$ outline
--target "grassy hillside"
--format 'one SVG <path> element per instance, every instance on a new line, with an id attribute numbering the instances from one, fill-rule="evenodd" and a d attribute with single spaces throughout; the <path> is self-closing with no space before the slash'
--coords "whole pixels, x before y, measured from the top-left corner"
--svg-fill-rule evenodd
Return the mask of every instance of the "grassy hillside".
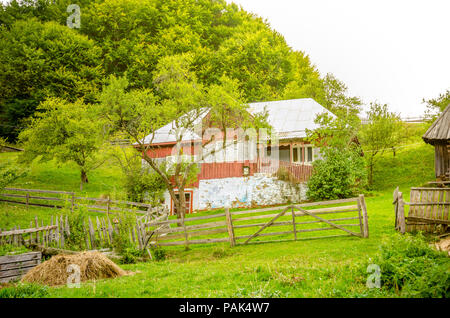
<path id="1" fill-rule="evenodd" d="M 79 289 L 71 289 L 64 287 L 49 289 L 48 296 L 55 297 L 364 297 L 371 296 L 398 297 L 396 293 L 366 288 L 365 283 L 367 275 L 364 267 L 377 253 L 384 238 L 395 236 L 394 225 L 394 212 L 392 202 L 392 192 L 397 185 L 408 200 L 410 186 L 419 186 L 433 179 L 433 149 L 427 145 L 415 143 L 399 149 L 395 157 L 389 152 L 384 153 L 376 164 L 374 178 L 374 191 L 367 195 L 366 200 L 368 210 L 370 238 L 366 239 L 351 237 L 282 243 L 273 243 L 231 248 L 226 244 L 208 245 L 197 245 L 186 251 L 181 247 L 169 247 L 165 249 L 168 256 L 165 260 L 121 266 L 135 274 L 116 279 L 86 283 Z M 45 163 L 14 185 L 23 187 L 53 189 L 71 191 L 78 189 L 78 172 L 70 165 L 58 169 L 53 163 Z M 91 174 L 90 183 L 85 189 L 84 194 L 95 195 L 110 193 L 121 193 L 120 185 L 121 177 L 118 169 L 108 165 Z M 34 214 L 50 216 L 56 212 L 50 209 L 15 207 L 8 204 L 0 204 L 0 226 L 16 222 L 29 224 Z M 11 155 L 0 154 L 0 161 Z"/>

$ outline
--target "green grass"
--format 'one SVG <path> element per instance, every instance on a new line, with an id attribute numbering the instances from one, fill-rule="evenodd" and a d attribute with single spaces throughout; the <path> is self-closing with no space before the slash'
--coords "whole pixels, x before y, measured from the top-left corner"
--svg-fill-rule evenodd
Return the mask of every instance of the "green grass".
<path id="1" fill-rule="evenodd" d="M 378 161 L 375 168 L 374 190 L 366 195 L 369 220 L 369 239 L 349 237 L 291 242 L 250 245 L 231 248 L 227 244 L 195 245 L 186 251 L 183 247 L 166 247 L 167 256 L 166 260 L 120 266 L 134 274 L 114 279 L 83 283 L 80 289 L 62 287 L 50 288 L 45 296 L 54 297 L 399 297 L 395 292 L 375 289 L 368 289 L 365 285 L 367 277 L 364 266 L 376 256 L 383 239 L 395 235 L 392 196 L 395 187 L 399 186 L 407 201 L 409 197 L 409 187 L 422 185 L 434 178 L 433 157 L 433 149 L 426 145 L 417 145 L 399 149 L 395 158 L 387 151 Z M 69 191 L 76 190 L 78 186 L 78 174 L 70 165 L 57 171 L 51 162 L 42 166 L 32 175 L 18 182 L 17 186 L 33 188 L 59 189 Z M 93 174 L 84 194 L 97 195 L 109 192 L 120 192 L 120 176 L 115 168 L 110 167 L 100 169 Z M 16 207 L 6 204 L 0 204 L 0 224 L 18 222 L 29 223 L 33 214 L 50 215 L 55 212 L 50 209 Z M 193 216 L 222 212 L 218 210 L 213 212 L 203 212 Z"/>

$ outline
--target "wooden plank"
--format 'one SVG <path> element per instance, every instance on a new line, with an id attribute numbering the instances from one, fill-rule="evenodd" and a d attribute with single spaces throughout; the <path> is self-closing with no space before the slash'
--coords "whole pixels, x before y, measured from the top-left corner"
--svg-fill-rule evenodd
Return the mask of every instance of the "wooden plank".
<path id="1" fill-rule="evenodd" d="M 292 221 L 293 227 L 294 239 L 297 240 L 297 232 L 296 228 L 295 213 L 293 206 L 291 208 Z"/>
<path id="2" fill-rule="evenodd" d="M 41 259 L 42 255 L 41 252 L 28 252 L 30 253 L 26 253 L 17 255 L 12 255 L 0 256 L 0 265 L 8 264 L 11 263 L 28 261 L 33 260 Z"/>
<path id="3" fill-rule="evenodd" d="M 312 237 L 308 237 L 298 238 L 298 241 L 303 240 L 311 240 L 329 238 L 348 237 L 354 236 L 352 235 L 345 234 L 341 234 L 339 235 L 332 235 L 324 236 Z M 295 241 L 292 239 L 284 239 L 282 240 L 278 240 L 258 241 L 254 241 L 247 244 L 256 244 L 273 243 L 284 242 Z M 245 243 L 237 243 L 237 245 L 242 245 Z"/>
<path id="4" fill-rule="evenodd" d="M 33 233 L 40 231 L 47 230 L 56 229 L 56 226 L 43 226 L 45 227 L 34 228 L 24 229 L 18 230 L 4 231 L 0 233 L 0 237 L 5 236 L 15 235 L 19 235 Z"/>
<path id="5" fill-rule="evenodd" d="M 16 191 L 40 193 L 57 194 L 62 194 L 71 195 L 75 193 L 73 192 L 68 192 L 60 191 L 48 190 L 30 189 L 11 188 L 4 188 L 4 190 L 9 191 Z"/>
<path id="6" fill-rule="evenodd" d="M 34 265 L 17 269 L 6 270 L 4 271 L 0 271 L 0 280 L 1 282 L 4 278 L 21 276 L 25 274 L 37 265 L 37 264 Z"/>
<path id="7" fill-rule="evenodd" d="M 369 237 L 369 233 L 368 218 L 367 209 L 365 199 L 363 194 L 362 193 L 359 197 L 362 210 L 363 222 L 363 227 L 364 231 L 363 236 L 364 238 L 368 238 Z"/>
<path id="8" fill-rule="evenodd" d="M 404 234 L 406 230 L 405 212 L 404 209 L 404 202 L 402 194 L 402 192 L 398 192 L 398 215 L 399 227 L 400 233 Z"/>
<path id="9" fill-rule="evenodd" d="M 256 232 L 249 237 L 245 243 L 245 244 L 249 242 L 252 239 L 257 236 L 258 236 L 258 234 L 266 228 L 270 226 L 271 224 L 275 222 L 275 220 L 284 215 L 288 208 L 287 208 L 282 211 L 276 216 L 266 224 L 262 227 Z"/>
<path id="10" fill-rule="evenodd" d="M 409 223 L 415 223 L 424 225 L 427 224 L 443 224 L 450 225 L 450 221 L 448 220 L 442 220 L 433 218 L 419 217 L 406 217 L 406 220 L 411 221 L 413 221 Z"/>
<path id="11" fill-rule="evenodd" d="M 13 269 L 18 269 L 27 267 L 32 266 L 36 266 L 37 264 L 37 259 L 32 260 L 26 261 L 25 261 L 9 263 L 5 264 L 0 264 L 0 272 L 3 271 Z"/>
<path id="12" fill-rule="evenodd" d="M 176 239 L 185 238 L 187 234 L 187 237 L 189 240 L 191 237 L 195 237 L 200 236 L 218 234 L 223 233 L 227 233 L 229 229 L 223 228 L 219 229 L 209 230 L 205 230 L 190 232 L 177 234 L 164 236 L 160 236 L 158 237 L 158 241 L 164 241 Z"/>
<path id="13" fill-rule="evenodd" d="M 218 238 L 216 239 L 210 239 L 194 240 L 190 240 L 189 242 L 190 246 L 192 244 L 205 244 L 214 243 L 225 242 L 229 242 L 229 239 L 227 238 Z M 153 242 L 149 242 L 149 244 L 163 246 L 172 246 L 185 245 L 185 242 L 183 241 L 169 242 L 163 243 L 165 242 L 160 243 L 155 241 L 151 241 Z"/>

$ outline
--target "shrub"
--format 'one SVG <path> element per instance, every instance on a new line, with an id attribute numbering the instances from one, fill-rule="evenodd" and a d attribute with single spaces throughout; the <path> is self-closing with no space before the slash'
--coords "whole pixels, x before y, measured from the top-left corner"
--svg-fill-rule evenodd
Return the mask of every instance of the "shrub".
<path id="1" fill-rule="evenodd" d="M 65 239 L 67 248 L 77 250 L 89 249 L 89 246 L 85 246 L 85 238 L 87 234 L 85 231 L 84 225 L 86 220 L 86 214 L 83 207 L 79 207 L 81 208 L 76 209 L 72 212 L 67 211 L 68 216 L 68 220 L 70 231 L 70 235 L 65 235 Z"/>
<path id="2" fill-rule="evenodd" d="M 150 249 L 153 256 L 156 261 L 161 261 L 166 259 L 167 255 L 166 250 L 165 250 L 160 247 L 154 247 Z"/>
<path id="3" fill-rule="evenodd" d="M 313 200 L 340 199 L 354 196 L 361 192 L 367 183 L 367 176 L 364 161 L 357 149 L 341 149 L 329 148 L 324 150 L 324 159 L 320 160 L 316 160 L 313 164 L 313 173 L 307 184 L 308 188 L 307 195 L 309 199 Z"/>
<path id="4" fill-rule="evenodd" d="M 415 236 L 408 234 L 403 236 L 399 234 L 384 241 L 381 246 L 380 251 L 376 258 L 370 262 L 380 266 L 381 276 L 381 282 L 383 290 L 394 292 L 404 297 L 450 297 L 450 260 L 445 252 L 440 252 L 430 247 L 421 234 Z"/>

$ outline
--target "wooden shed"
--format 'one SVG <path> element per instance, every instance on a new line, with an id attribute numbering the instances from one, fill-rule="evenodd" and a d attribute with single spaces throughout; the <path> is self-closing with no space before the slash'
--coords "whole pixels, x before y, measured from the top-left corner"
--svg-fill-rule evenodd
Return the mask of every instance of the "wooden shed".
<path id="1" fill-rule="evenodd" d="M 441 115 L 436 120 L 422 137 L 425 142 L 434 146 L 435 148 L 435 171 L 436 179 L 440 181 L 446 181 L 450 180 L 450 111 L 450 105 L 448 105 Z"/>

